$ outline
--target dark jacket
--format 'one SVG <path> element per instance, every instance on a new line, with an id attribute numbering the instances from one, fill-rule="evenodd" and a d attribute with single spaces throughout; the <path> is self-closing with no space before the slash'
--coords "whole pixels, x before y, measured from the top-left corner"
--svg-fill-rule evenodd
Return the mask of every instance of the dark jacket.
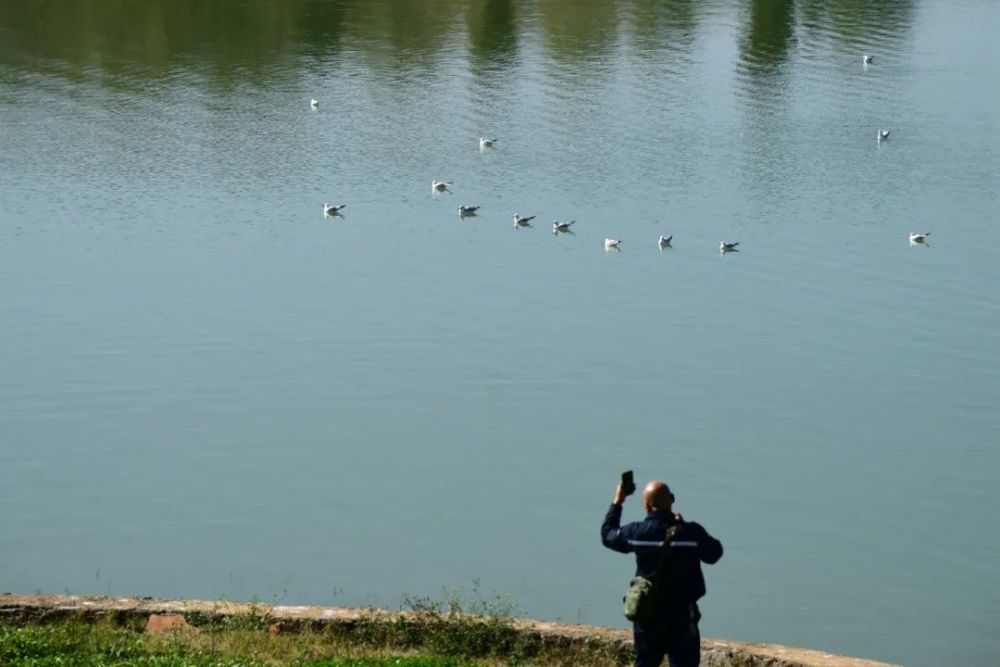
<path id="1" fill-rule="evenodd" d="M 665 591 L 664 605 L 672 607 L 685 606 L 703 597 L 706 591 L 700 562 L 713 564 L 721 558 L 723 551 L 721 543 L 713 537 L 697 522 L 680 522 L 672 541 L 668 564 L 665 571 L 666 579 L 659 588 Z M 602 543 L 608 548 L 623 553 L 636 553 L 636 575 L 647 577 L 655 573 L 660 556 L 666 529 L 679 522 L 671 513 L 650 512 L 644 520 L 620 526 L 622 506 L 612 504 L 605 517 L 601 530 Z"/>

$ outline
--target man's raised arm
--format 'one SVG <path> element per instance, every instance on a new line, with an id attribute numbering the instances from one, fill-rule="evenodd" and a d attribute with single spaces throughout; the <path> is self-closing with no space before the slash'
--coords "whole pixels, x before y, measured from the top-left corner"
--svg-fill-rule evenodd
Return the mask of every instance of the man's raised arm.
<path id="1" fill-rule="evenodd" d="M 625 496 L 620 483 L 616 489 L 614 500 L 605 516 L 601 529 L 601 536 L 603 545 L 608 548 L 623 553 L 628 553 L 631 549 L 626 534 L 628 530 L 620 527 L 622 508 Z"/>

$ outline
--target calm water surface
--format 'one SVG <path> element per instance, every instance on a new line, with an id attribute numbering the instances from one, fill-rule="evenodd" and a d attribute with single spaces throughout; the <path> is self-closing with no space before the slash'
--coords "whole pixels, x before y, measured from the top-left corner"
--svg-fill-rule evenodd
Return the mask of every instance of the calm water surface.
<path id="1" fill-rule="evenodd" d="M 606 1 L 538 0 L 146 2 L 0 2 L 0 590 L 248 598 L 298 603 L 396 606 L 402 593 L 436 594 L 442 586 L 501 590 L 531 616 L 615 625 L 631 562 L 600 547 L 597 529 L 621 469 L 671 482 L 681 511 L 723 539 L 727 556 L 708 572 L 705 635 L 803 645 L 918 665 L 995 663 L 1000 657 L 998 446 L 1000 431 L 1000 243 L 998 237 L 1000 6 L 990 1 Z M 322 202 L 347 201 L 345 218 L 324 220 Z M 577 219 L 573 237 L 548 232 L 556 219 Z M 514 230 L 512 212 L 538 216 L 535 229 Z M 455 180 L 454 194 L 431 196 L 433 178 Z M 908 246 L 908 231 L 933 231 L 928 246 Z M 481 216 L 459 221 L 458 204 L 482 204 Z M 721 239 L 741 241 L 741 253 L 719 256 Z M 499 136 L 497 151 L 478 152 L 481 135 Z M 623 239 L 621 253 L 604 253 L 607 236 Z M 658 252 L 659 234 L 674 234 L 674 249 Z M 888 143 L 874 142 L 879 127 L 893 130 Z"/>

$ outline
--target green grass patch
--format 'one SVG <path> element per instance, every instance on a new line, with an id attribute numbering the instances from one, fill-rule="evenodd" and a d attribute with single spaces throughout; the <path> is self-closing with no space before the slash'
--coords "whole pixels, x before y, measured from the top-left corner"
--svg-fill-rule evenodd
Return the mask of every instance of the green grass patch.
<path id="1" fill-rule="evenodd" d="M 273 667 L 277 665 L 294 665 L 298 667 L 481 667 L 476 663 L 458 658 L 439 656 L 399 655 L 335 656 L 307 659 L 283 658 L 260 651 L 255 642 L 221 642 L 214 649 L 204 643 L 204 635 L 156 637 L 147 637 L 127 627 L 117 627 L 102 623 L 92 624 L 61 622 L 53 625 L 18 627 L 0 626 L 0 665 L 7 667 Z M 272 639 L 272 643 L 288 643 L 258 631 L 262 638 Z"/>
<path id="2" fill-rule="evenodd" d="M 500 596 L 483 597 L 476 581 L 470 598 L 461 591 L 445 589 L 439 598 L 405 597 L 399 614 L 389 614 L 373 609 L 345 622 L 326 622 L 316 619 L 276 619 L 267 605 L 250 605 L 246 614 L 223 613 L 224 607 L 185 613 L 188 629 L 166 634 L 144 634 L 145 615 L 120 611 L 75 613 L 39 618 L 22 626 L 0 626 L 0 667 L 488 667 L 615 667 L 631 663 L 630 647 L 597 637 L 581 640 L 545 636 L 517 624 L 512 603 Z M 274 634 L 268 631 L 278 621 Z"/>

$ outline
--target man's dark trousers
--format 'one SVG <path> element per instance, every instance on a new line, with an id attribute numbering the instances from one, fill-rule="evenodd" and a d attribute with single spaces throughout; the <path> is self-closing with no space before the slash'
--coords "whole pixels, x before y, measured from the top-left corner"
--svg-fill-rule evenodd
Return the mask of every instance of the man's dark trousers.
<path id="1" fill-rule="evenodd" d="M 669 667 L 697 667 L 700 663 L 700 634 L 698 630 L 696 617 L 692 619 L 678 618 L 676 614 L 671 614 L 672 618 L 662 618 L 645 628 L 633 623 L 634 646 L 636 657 L 636 667 L 660 667 L 665 656 L 669 657 Z"/>

